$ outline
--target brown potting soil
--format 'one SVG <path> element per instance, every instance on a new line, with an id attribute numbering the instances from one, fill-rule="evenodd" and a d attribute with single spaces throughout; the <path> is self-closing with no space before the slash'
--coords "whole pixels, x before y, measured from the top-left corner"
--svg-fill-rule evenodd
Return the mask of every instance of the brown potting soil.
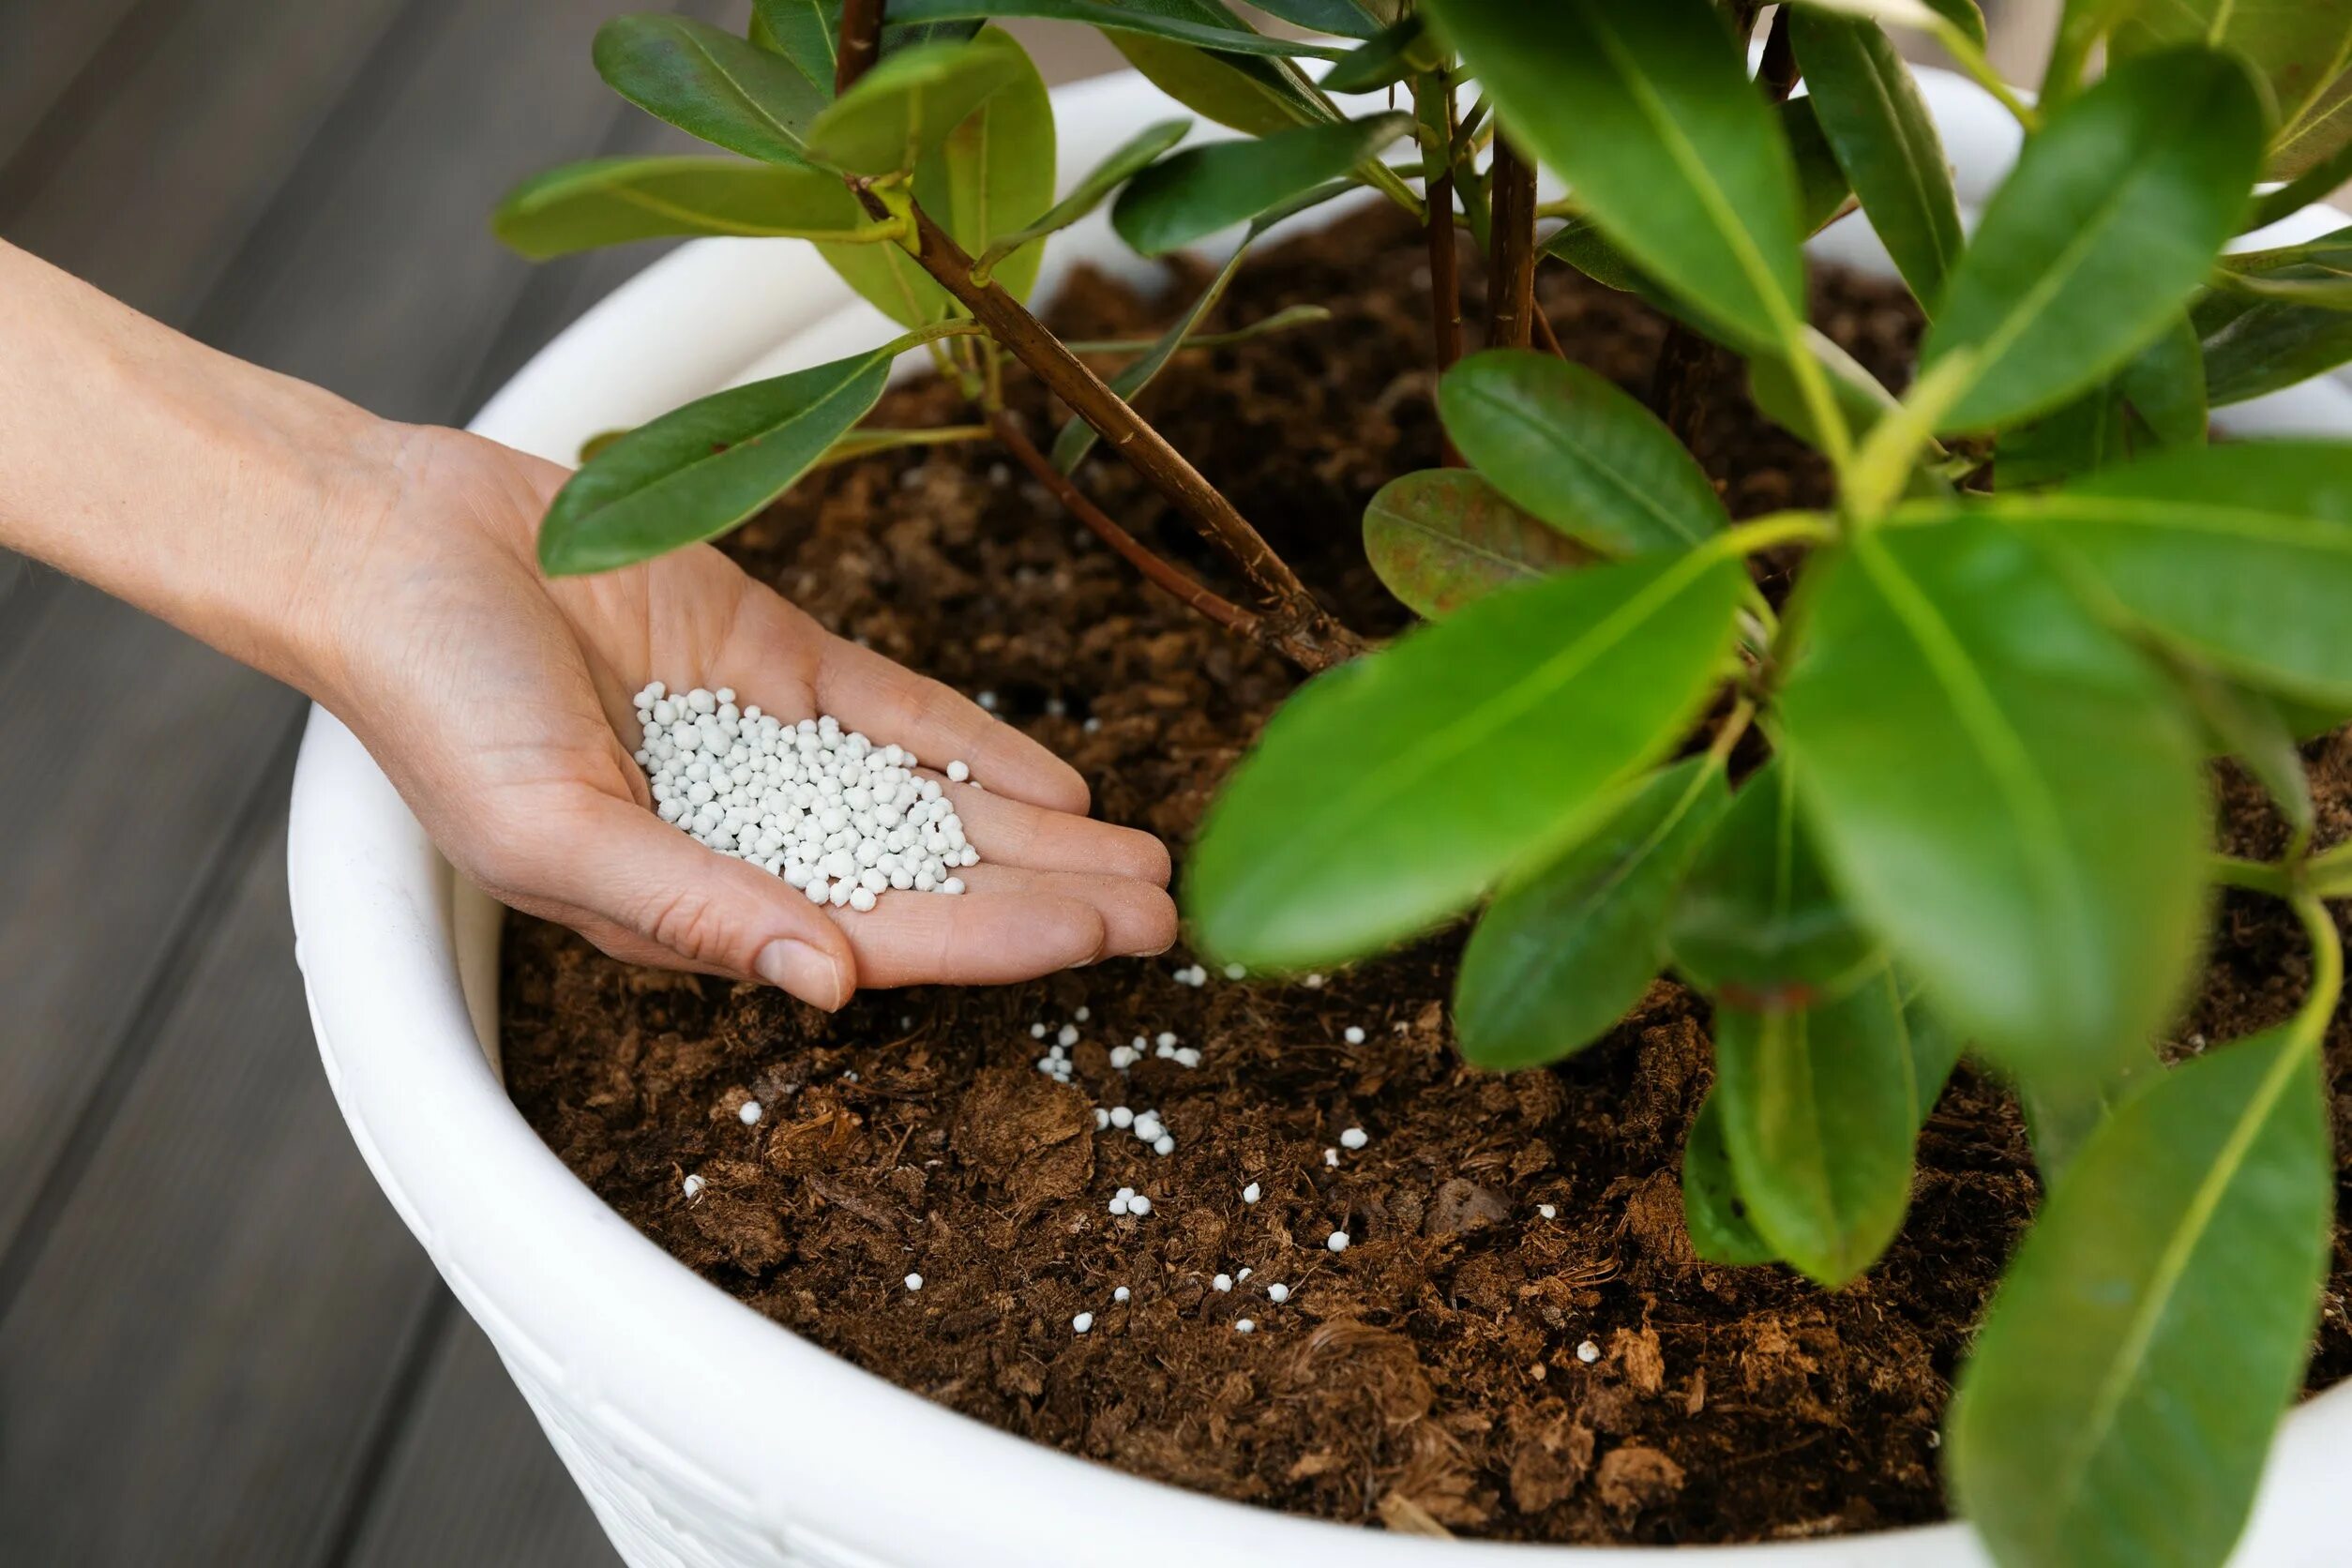
<path id="1" fill-rule="evenodd" d="M 1909 1222 L 1883 1260 L 1856 1285 L 1826 1293 L 1780 1268 L 1722 1269 L 1696 1259 L 1681 1221 L 1679 1151 L 1711 1074 L 1704 1001 L 1663 980 L 1606 1041 L 1554 1069 L 1491 1077 L 1453 1054 L 1446 1010 L 1458 935 L 1304 985 L 1175 981 L 1189 954 L 1108 963 L 1015 988 L 869 994 L 828 1018 L 758 988 L 622 967 L 559 928 L 517 919 L 505 949 L 504 1049 L 513 1097 L 548 1144 L 625 1217 L 715 1284 L 856 1364 L 994 1426 L 1146 1476 L 1269 1507 L 1392 1528 L 1555 1542 L 1737 1541 L 1847 1531 L 1940 1517 L 1936 1434 L 1955 1363 L 2038 1194 L 2018 1112 L 1998 1082 L 1963 1065 L 1922 1132 Z M 1184 842 L 1214 789 L 1295 677 L 1148 588 L 986 445 L 878 458 L 820 474 L 729 543 L 738 559 L 832 627 L 975 694 L 1082 769 L 1102 815 Z M 1408 622 L 1364 563 L 1362 507 L 1386 478 L 1437 462 L 1422 249 L 1396 220 L 1372 214 L 1252 262 L 1220 313 L 1229 325 L 1304 302 L 1330 305 L 1329 323 L 1180 358 L 1147 394 L 1145 410 L 1358 630 L 1389 634 Z M 2217 910 L 2209 975 L 2171 1049 L 2242 1037 L 2291 1012 L 2305 976 L 2300 939 L 2283 906 L 2233 894 Z M 1756 416 L 1730 366 L 1705 384 L 1695 445 L 1738 516 L 1821 500 L 1825 477 L 1806 450 Z M 1572 355 L 1643 395 L 1664 326 L 1638 302 L 1548 267 L 1541 301 Z M 1814 319 L 1883 377 L 1900 384 L 1919 324 L 1895 290 L 1832 273 L 1817 285 Z M 1199 286 L 1197 272 L 1153 300 L 1098 278 L 1075 284 L 1053 313 L 1071 337 L 1148 336 Z M 1219 565 L 1122 463 L 1097 455 L 1082 481 L 1116 518 L 1214 583 Z M 2283 832 L 2251 784 L 2224 770 L 2216 786 L 2229 848 L 2274 854 Z M 2347 1246 L 2341 1231 L 2312 1383 L 2352 1374 Z M 2326 838 L 2352 833 L 2352 741 L 2313 747 Z M 1058 1030 L 1087 1008 L 1069 1087 L 1034 1071 L 1036 1022 Z M 1093 1114 L 1112 1105 L 1157 1108 L 1179 1145 L 1164 1159 Z M 878 424 L 951 423 L 948 390 L 921 384 L 890 393 Z M 2352 1146 L 2352 1030 L 2340 1018 L 2329 1040 L 2339 1149 Z M 1108 1048 L 1167 1030 L 1203 1053 L 1197 1071 L 1151 1055 L 1121 1075 Z M 1153 1199 L 1149 1217 L 1113 1217 L 1106 1202 L 1123 1184 Z M 1016 387 L 1033 432 L 1047 430 L 1044 398 Z M 756 1127 L 736 1116 L 748 1095 L 768 1108 Z"/>

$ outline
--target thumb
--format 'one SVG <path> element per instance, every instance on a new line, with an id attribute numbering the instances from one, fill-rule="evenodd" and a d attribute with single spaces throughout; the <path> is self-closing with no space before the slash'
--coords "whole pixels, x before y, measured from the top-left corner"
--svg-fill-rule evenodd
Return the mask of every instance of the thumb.
<path id="1" fill-rule="evenodd" d="M 765 982 L 828 1012 L 845 1004 L 856 988 L 856 966 L 848 939 L 828 914 L 779 878 L 747 863 L 714 852 L 635 804 L 598 794 L 569 842 L 559 846 L 539 882 L 547 897 L 620 928 L 654 950 L 640 961 L 671 964 Z"/>

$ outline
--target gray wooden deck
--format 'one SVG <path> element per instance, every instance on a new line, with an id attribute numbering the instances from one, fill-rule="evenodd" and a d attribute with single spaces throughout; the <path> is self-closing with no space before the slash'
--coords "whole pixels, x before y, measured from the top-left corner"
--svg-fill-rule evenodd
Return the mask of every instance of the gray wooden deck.
<path id="1" fill-rule="evenodd" d="M 487 1347 L 374 1187 L 346 1136 L 316 1063 L 292 953 L 283 876 L 283 810 L 303 704 L 296 696 L 83 587 L 0 554 L 0 1560 L 11 1564 L 585 1568 L 616 1560 Z M 604 90 L 587 65 L 588 38 L 603 17 L 660 0 L 0 0 L 0 234 L 209 342 L 409 420 L 462 421 L 524 356 L 650 255 L 642 249 L 533 270 L 490 242 L 484 215 L 511 180 L 557 159 L 663 145 L 670 136 Z M 746 0 L 677 0 L 705 19 L 737 22 Z M 1065 38 L 1053 43 L 1059 75 L 1100 65 Z"/>

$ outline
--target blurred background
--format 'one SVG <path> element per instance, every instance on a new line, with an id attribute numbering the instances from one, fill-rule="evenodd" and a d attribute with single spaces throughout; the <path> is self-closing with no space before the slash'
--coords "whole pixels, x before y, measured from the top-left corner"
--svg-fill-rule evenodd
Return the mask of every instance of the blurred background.
<path id="1" fill-rule="evenodd" d="M 304 706 L 299 697 L 79 586 L 0 554 L 0 1560 L 10 1564 L 602 1568 L 616 1561 L 502 1371 L 362 1168 L 317 1066 L 293 954 L 283 877 L 284 803 Z M 561 160 L 686 144 L 605 91 L 587 63 L 590 35 L 605 18 L 650 0 L 0 0 L 0 235 L 208 342 L 409 421 L 460 422 L 538 346 L 655 253 L 647 247 L 531 268 L 491 243 L 484 218 L 513 180 Z M 2057 0 L 1990 0 L 1996 59 L 2016 81 L 2034 81 Z M 1116 68 L 1116 53 L 1085 30 L 1016 23 L 1051 81 Z M 677 0 L 681 12 L 739 27 L 748 0 Z"/>

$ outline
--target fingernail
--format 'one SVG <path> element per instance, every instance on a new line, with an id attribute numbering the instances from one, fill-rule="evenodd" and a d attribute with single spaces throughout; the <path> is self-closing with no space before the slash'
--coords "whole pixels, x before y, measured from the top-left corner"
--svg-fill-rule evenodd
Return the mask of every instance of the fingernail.
<path id="1" fill-rule="evenodd" d="M 851 986 L 839 958 L 794 939 L 776 939 L 761 949 L 754 965 L 761 979 L 828 1013 L 837 1010 L 847 1001 Z"/>

